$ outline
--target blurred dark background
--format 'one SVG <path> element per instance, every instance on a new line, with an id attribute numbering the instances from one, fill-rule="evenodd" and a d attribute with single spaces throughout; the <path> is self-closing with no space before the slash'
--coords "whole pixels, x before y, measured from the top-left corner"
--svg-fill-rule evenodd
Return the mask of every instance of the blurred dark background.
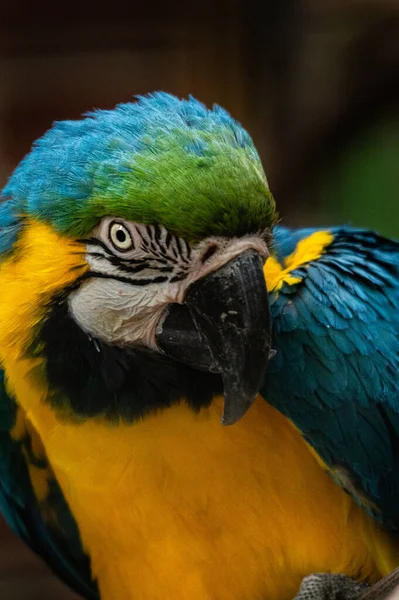
<path id="1" fill-rule="evenodd" d="M 17 0 L 4 0 L 0 7 L 0 185 L 4 184 L 11 171 L 29 149 L 33 140 L 45 132 L 54 120 L 77 117 L 94 108 L 109 108 L 138 94 L 161 89 L 182 96 L 192 94 L 209 105 L 216 102 L 228 109 L 251 133 L 260 152 L 284 222 L 291 225 L 320 225 L 345 222 L 374 228 L 387 235 L 399 236 L 399 0 L 203 0 L 199 2 L 140 2 L 120 3 L 61 2 Z M 0 523 L 0 598 L 10 600 L 71 600 L 75 598 Z"/>

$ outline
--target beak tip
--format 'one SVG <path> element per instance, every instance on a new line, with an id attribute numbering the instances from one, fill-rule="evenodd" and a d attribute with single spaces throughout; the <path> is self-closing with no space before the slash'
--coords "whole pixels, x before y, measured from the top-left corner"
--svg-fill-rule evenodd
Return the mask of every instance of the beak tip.
<path id="1" fill-rule="evenodd" d="M 223 415 L 221 419 L 221 423 L 223 426 L 227 426 L 235 424 L 236 421 L 232 420 L 228 418 Z"/>
<path id="2" fill-rule="evenodd" d="M 222 425 L 226 426 L 235 424 L 242 419 L 254 402 L 258 394 L 256 394 L 250 399 L 246 398 L 244 402 L 237 401 L 239 402 L 230 403 L 226 397 L 225 399 L 224 410 L 221 422 Z"/>

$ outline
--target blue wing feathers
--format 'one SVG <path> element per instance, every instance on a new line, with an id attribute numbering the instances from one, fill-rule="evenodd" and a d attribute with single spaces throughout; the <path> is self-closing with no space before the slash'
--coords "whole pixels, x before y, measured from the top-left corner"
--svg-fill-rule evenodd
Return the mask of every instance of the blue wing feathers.
<path id="1" fill-rule="evenodd" d="M 371 232 L 345 227 L 330 228 L 334 239 L 320 258 L 296 268 L 292 275 L 301 279 L 296 283 L 283 283 L 283 287 L 270 295 L 274 343 L 277 353 L 271 362 L 262 392 L 265 398 L 295 423 L 333 472 L 338 465 L 349 473 L 361 494 L 365 493 L 380 510 L 380 518 L 399 527 L 399 504 L 391 490 L 399 490 L 399 244 Z M 316 230 L 292 230 L 276 227 L 275 252 L 280 264 L 285 265 L 284 258 L 294 252 L 297 244 Z"/>

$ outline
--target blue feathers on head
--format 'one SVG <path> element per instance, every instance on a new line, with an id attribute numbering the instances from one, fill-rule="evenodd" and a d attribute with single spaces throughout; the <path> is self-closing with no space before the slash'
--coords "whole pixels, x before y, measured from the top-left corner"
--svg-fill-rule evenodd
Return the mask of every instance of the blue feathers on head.
<path id="1" fill-rule="evenodd" d="M 132 163 L 139 156 L 156 156 L 164 151 L 167 140 L 181 135 L 185 153 L 193 154 L 200 158 L 206 155 L 215 138 L 221 148 L 219 160 L 227 160 L 227 153 L 232 151 L 232 157 L 243 151 L 249 162 L 258 164 L 258 170 L 263 173 L 259 159 L 249 135 L 226 111 L 215 105 L 211 111 L 192 97 L 187 100 L 181 100 L 167 93 L 159 92 L 138 99 L 135 103 L 120 104 L 114 110 L 98 110 L 87 114 L 84 120 L 58 122 L 41 138 L 34 143 L 31 152 L 23 159 L 10 178 L 0 197 L 5 202 L 0 208 L 0 252 L 7 250 L 15 240 L 20 224 L 20 217 L 26 215 L 46 221 L 62 232 L 75 233 L 75 223 L 84 222 L 79 233 L 83 233 L 112 208 L 112 194 L 106 197 L 107 178 L 115 182 L 114 187 L 125 178 L 131 177 Z M 262 185 L 268 193 L 266 179 L 262 174 Z M 114 202 L 120 201 L 123 195 L 121 182 L 120 195 Z M 119 195 L 117 189 L 112 191 L 114 197 Z M 239 165 L 244 162 L 240 156 Z M 115 175 L 113 179 L 108 174 Z"/>

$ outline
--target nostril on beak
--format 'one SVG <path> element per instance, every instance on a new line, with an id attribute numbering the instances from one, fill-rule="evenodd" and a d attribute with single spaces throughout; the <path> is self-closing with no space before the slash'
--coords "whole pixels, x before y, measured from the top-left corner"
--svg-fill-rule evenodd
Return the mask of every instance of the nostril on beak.
<path id="1" fill-rule="evenodd" d="M 201 258 L 201 261 L 203 264 L 208 260 L 215 254 L 218 249 L 218 246 L 215 244 L 211 244 L 213 245 L 210 245 Z"/>

